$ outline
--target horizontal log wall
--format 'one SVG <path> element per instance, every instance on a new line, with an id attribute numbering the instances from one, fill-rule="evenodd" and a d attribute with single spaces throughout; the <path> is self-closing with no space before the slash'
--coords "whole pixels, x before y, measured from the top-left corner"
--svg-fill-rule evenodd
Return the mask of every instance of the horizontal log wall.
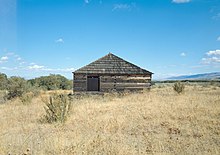
<path id="1" fill-rule="evenodd" d="M 76 74 L 74 75 L 73 88 L 74 92 L 88 91 L 87 90 L 87 79 L 86 75 L 80 74 Z"/>
<path id="2" fill-rule="evenodd" d="M 100 91 L 105 92 L 114 91 L 118 91 L 131 90 L 129 91 L 143 90 L 144 88 L 148 88 L 150 87 L 150 83 L 151 79 L 150 75 L 148 76 L 113 76 L 100 76 Z"/>
<path id="3" fill-rule="evenodd" d="M 100 78 L 100 90 L 101 92 L 120 91 L 128 90 L 131 91 L 143 90 L 145 88 L 149 88 L 150 86 L 151 79 L 150 75 L 148 76 L 130 76 L 124 75 L 126 76 L 115 76 L 105 75 L 101 75 Z M 87 75 L 83 74 L 76 74 L 74 75 L 73 90 L 76 92 L 83 92 L 87 91 Z"/>

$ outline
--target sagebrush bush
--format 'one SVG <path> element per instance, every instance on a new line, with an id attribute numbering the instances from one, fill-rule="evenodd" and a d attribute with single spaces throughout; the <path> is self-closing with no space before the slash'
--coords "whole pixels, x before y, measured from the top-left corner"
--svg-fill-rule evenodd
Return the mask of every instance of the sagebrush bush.
<path id="1" fill-rule="evenodd" d="M 35 86 L 31 86 L 29 90 L 33 95 L 33 97 L 38 97 L 40 94 L 42 90 L 40 87 Z"/>
<path id="2" fill-rule="evenodd" d="M 50 96 L 48 101 L 44 101 L 46 105 L 46 107 L 44 107 L 46 114 L 44 116 L 44 121 L 48 123 L 59 122 L 64 123 L 66 121 L 67 117 L 68 116 L 71 109 L 71 102 L 70 98 L 66 95 L 62 94 L 54 94 Z"/>
<path id="3" fill-rule="evenodd" d="M 183 92 L 185 87 L 184 83 L 180 82 L 176 82 L 176 84 L 175 82 L 173 87 L 174 91 L 178 93 L 179 94 Z"/>
<path id="4" fill-rule="evenodd" d="M 35 95 L 31 92 L 27 93 L 26 93 L 21 96 L 20 99 L 23 104 L 30 104 L 34 96 Z"/>

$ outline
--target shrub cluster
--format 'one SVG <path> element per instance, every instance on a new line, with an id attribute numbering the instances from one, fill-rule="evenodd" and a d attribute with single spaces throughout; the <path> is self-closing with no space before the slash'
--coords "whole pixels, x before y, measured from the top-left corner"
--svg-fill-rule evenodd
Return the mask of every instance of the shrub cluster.
<path id="1" fill-rule="evenodd" d="M 20 97 L 24 94 L 28 92 L 30 87 L 27 82 L 24 78 L 18 77 L 12 76 L 14 77 L 12 77 L 8 79 L 7 90 L 8 92 L 7 97 L 9 100 L 16 97 Z"/>
<path id="2" fill-rule="evenodd" d="M 7 100 L 7 96 L 6 98 L 7 92 L 5 91 L 1 91 L 0 89 L 0 104 L 2 104 L 6 102 Z"/>
<path id="3" fill-rule="evenodd" d="M 30 104 L 34 96 L 34 93 L 30 92 L 23 94 L 20 98 L 20 99 L 23 104 Z"/>
<path id="4" fill-rule="evenodd" d="M 44 76 L 37 78 L 29 80 L 27 81 L 33 86 L 40 87 L 41 89 L 48 90 L 59 90 L 57 89 L 67 90 L 72 88 L 72 82 L 73 81 L 69 80 L 63 76 L 59 75 L 51 74 L 48 76 Z"/>
<path id="5" fill-rule="evenodd" d="M 8 93 L 4 93 L 4 98 L 11 100 L 12 99 L 18 97 L 21 99 L 22 103 L 26 103 L 31 102 L 31 99 L 35 96 L 39 95 L 40 90 L 56 90 L 61 89 L 63 90 L 72 88 L 72 82 L 63 76 L 59 75 L 50 74 L 49 76 L 44 76 L 37 78 L 29 80 L 26 80 L 23 78 L 15 76 L 8 78 L 6 74 L 0 73 L 0 90 L 2 90 Z M 1 102 L 3 102 L 3 97 L 0 96 L 1 97 Z"/>
<path id="6" fill-rule="evenodd" d="M 185 85 L 181 82 L 178 82 L 174 83 L 173 87 L 174 91 L 178 93 L 179 94 L 183 92 L 185 87 Z"/>
<path id="7" fill-rule="evenodd" d="M 7 75 L 2 73 L 0 73 L 0 90 L 6 90 L 8 82 Z"/>

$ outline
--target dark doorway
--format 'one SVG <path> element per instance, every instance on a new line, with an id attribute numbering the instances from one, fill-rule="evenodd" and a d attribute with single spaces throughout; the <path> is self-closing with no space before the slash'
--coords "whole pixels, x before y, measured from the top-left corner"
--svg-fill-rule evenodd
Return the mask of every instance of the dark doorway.
<path id="1" fill-rule="evenodd" d="M 100 89 L 100 80 L 98 76 L 88 76 L 87 79 L 87 91 L 99 91 Z"/>

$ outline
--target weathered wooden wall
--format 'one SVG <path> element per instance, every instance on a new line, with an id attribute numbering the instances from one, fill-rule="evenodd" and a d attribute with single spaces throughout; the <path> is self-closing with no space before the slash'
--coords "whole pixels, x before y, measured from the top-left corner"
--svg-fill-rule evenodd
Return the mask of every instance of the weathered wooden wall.
<path id="1" fill-rule="evenodd" d="M 151 77 L 150 75 L 143 75 L 130 76 L 124 75 L 119 76 L 107 75 L 100 75 L 100 90 L 101 92 L 120 91 L 128 90 L 131 91 L 143 90 L 144 88 L 148 88 L 150 87 Z M 83 74 L 76 74 L 74 75 L 73 90 L 76 92 L 83 92 L 87 91 L 87 75 Z"/>
<path id="2" fill-rule="evenodd" d="M 74 78 L 73 83 L 73 91 L 76 92 L 82 92 L 87 91 L 87 76 L 84 74 L 74 74 L 73 80 Z"/>
<path id="3" fill-rule="evenodd" d="M 100 91 L 104 92 L 115 91 L 122 91 L 127 90 L 132 91 L 143 90 L 145 88 L 149 88 L 150 86 L 151 77 L 149 76 L 145 77 L 141 76 L 129 76 L 125 75 L 123 76 L 100 76 Z"/>

